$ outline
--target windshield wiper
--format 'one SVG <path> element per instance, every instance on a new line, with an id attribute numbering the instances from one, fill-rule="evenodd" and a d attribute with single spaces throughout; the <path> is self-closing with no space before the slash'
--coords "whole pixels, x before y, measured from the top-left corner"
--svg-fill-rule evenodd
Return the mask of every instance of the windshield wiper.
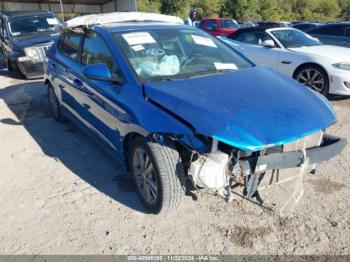
<path id="1" fill-rule="evenodd" d="M 214 75 L 214 74 L 230 72 L 237 71 L 234 69 L 211 69 L 213 70 L 209 70 L 198 72 L 197 72 L 189 78 L 194 78 L 198 76 Z"/>

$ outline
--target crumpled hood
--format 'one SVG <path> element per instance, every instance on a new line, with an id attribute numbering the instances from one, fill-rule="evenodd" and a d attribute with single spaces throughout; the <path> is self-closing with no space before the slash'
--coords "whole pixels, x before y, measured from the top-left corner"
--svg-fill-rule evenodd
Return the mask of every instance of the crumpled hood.
<path id="1" fill-rule="evenodd" d="M 257 151 L 268 146 L 282 144 L 295 140 L 329 126 L 335 122 L 335 113 L 326 99 L 296 82 L 266 67 L 258 66 L 233 72 L 189 79 L 144 84 L 144 90 L 147 97 L 178 116 L 193 126 L 199 134 L 210 136 L 218 140 L 246 151 Z"/>
<path id="2" fill-rule="evenodd" d="M 321 45 L 317 46 L 307 46 L 295 48 L 288 48 L 290 51 L 302 53 L 307 54 L 322 56 L 323 57 L 327 57 L 333 60 L 340 62 L 350 62 L 350 55 L 349 48 L 327 45 Z"/>

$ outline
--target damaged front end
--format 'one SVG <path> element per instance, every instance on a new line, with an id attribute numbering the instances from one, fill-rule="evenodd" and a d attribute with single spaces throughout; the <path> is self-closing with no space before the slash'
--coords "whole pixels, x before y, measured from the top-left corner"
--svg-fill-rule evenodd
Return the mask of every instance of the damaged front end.
<path id="1" fill-rule="evenodd" d="M 175 139 L 183 145 L 188 156 L 185 165 L 188 175 L 191 179 L 195 187 L 208 189 L 212 193 L 221 196 L 228 201 L 233 200 L 232 189 L 242 185 L 244 197 L 251 199 L 255 199 L 260 205 L 263 202 L 259 194 L 259 190 L 260 184 L 265 175 L 271 174 L 269 185 L 275 182 L 279 183 L 285 180 L 283 177 L 273 180 L 274 174 L 279 173 L 279 170 L 296 168 L 295 178 L 308 172 L 314 172 L 316 164 L 326 161 L 340 153 L 346 145 L 346 140 L 329 135 L 321 131 L 289 143 L 278 146 L 271 146 L 263 150 L 248 153 L 228 145 L 215 139 L 208 139 L 204 140 L 199 137 L 179 137 Z"/>
<path id="2" fill-rule="evenodd" d="M 194 133 L 171 137 L 175 142 L 181 145 L 179 150 L 185 170 L 196 187 L 207 188 L 210 192 L 221 196 L 228 200 L 232 200 L 232 191 L 235 186 L 244 186 L 243 194 L 249 199 L 256 198 L 261 203 L 258 190 L 264 177 L 269 173 L 278 174 L 280 170 L 297 169 L 296 175 L 315 170 L 315 164 L 326 161 L 340 153 L 346 145 L 346 140 L 330 136 L 323 131 L 336 122 L 335 112 L 329 102 L 323 97 L 297 84 L 292 80 L 265 67 L 257 66 L 252 68 L 231 73 L 175 81 L 144 83 L 144 92 L 147 100 L 191 130 Z M 174 134 L 181 134 L 181 130 L 174 130 Z M 298 181 L 303 180 L 300 174 Z"/>

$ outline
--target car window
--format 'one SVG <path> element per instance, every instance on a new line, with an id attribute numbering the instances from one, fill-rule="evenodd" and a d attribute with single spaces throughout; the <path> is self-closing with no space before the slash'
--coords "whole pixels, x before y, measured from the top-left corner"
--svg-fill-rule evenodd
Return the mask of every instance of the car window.
<path id="1" fill-rule="evenodd" d="M 218 27 L 215 20 L 209 20 L 207 26 L 207 30 L 216 30 Z"/>
<path id="2" fill-rule="evenodd" d="M 317 28 L 311 31 L 310 34 L 328 35 L 337 36 L 344 36 L 345 30 L 345 26 L 341 25 L 328 25 L 330 26 L 325 26 Z"/>
<path id="3" fill-rule="evenodd" d="M 350 26 L 347 26 L 345 31 L 345 35 L 346 37 L 350 37 Z"/>
<path id="4" fill-rule="evenodd" d="M 101 63 L 105 63 L 108 67 L 110 70 L 110 72 L 113 72 L 113 59 L 111 53 L 109 49 L 103 40 L 99 35 L 95 34 L 94 37 L 86 37 L 84 43 L 82 54 L 82 64 L 87 65 Z"/>
<path id="5" fill-rule="evenodd" d="M 205 20 L 202 20 L 199 25 L 200 30 L 201 29 L 205 29 Z"/>
<path id="6" fill-rule="evenodd" d="M 36 33 L 50 32 L 54 32 L 55 29 L 58 24 L 59 26 L 59 21 L 56 17 L 51 15 L 45 16 L 38 16 L 34 15 L 34 16 L 23 17 L 19 17 L 11 18 L 9 21 L 9 30 L 11 35 L 16 36 L 26 35 Z"/>
<path id="7" fill-rule="evenodd" d="M 286 29 L 278 30 L 280 29 L 275 29 L 271 31 L 271 32 L 285 48 L 295 48 L 305 46 L 312 46 L 321 45 L 320 41 L 305 33 L 299 30 L 293 29 Z"/>
<path id="8" fill-rule="evenodd" d="M 293 27 L 302 31 L 307 31 L 313 28 L 315 26 L 307 24 L 306 24 L 302 24 L 300 25 L 296 25 Z"/>
<path id="9" fill-rule="evenodd" d="M 235 71 L 253 66 L 253 65 L 238 53 L 213 36 L 209 35 L 201 30 L 190 28 L 186 29 L 182 28 L 175 28 L 170 30 L 168 29 L 154 29 L 134 31 L 116 32 L 112 33 L 116 41 L 118 46 L 132 67 L 135 73 L 143 82 L 152 81 L 167 81 L 170 79 L 184 79 L 206 75 L 220 74 L 229 71 Z"/>
<path id="10" fill-rule="evenodd" d="M 65 34 L 59 41 L 59 48 L 62 53 L 67 56 L 74 60 L 78 60 L 79 56 L 80 42 L 81 44 L 82 35 L 78 34 L 70 33 L 69 34 Z"/>
<path id="11" fill-rule="evenodd" d="M 222 29 L 226 29 L 239 28 L 239 25 L 232 20 L 230 19 L 223 19 L 219 20 L 219 22 L 221 26 Z"/>
<path id="12" fill-rule="evenodd" d="M 243 33 L 236 38 L 237 41 L 239 41 L 250 44 L 258 45 L 262 45 L 263 41 L 268 40 L 272 40 L 272 39 L 267 33 L 263 32 L 245 32 L 247 33 Z"/>

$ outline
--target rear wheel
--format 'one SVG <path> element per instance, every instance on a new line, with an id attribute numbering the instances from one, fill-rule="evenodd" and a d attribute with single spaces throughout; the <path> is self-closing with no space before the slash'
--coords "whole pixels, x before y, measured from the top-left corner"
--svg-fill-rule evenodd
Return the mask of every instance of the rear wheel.
<path id="1" fill-rule="evenodd" d="M 328 95 L 329 91 L 329 81 L 328 76 L 324 69 L 318 66 L 314 65 L 309 65 L 303 67 L 299 69 L 295 72 L 294 78 L 301 83 L 309 87 L 319 93 L 324 95 Z"/>
<path id="2" fill-rule="evenodd" d="M 182 200 L 185 194 L 184 179 L 184 171 L 179 154 L 172 144 L 168 143 L 168 142 L 162 145 L 148 141 L 142 137 L 136 137 L 131 143 L 129 153 L 129 159 L 130 167 L 138 193 L 141 201 L 148 211 L 155 213 L 170 211 L 178 207 Z"/>

